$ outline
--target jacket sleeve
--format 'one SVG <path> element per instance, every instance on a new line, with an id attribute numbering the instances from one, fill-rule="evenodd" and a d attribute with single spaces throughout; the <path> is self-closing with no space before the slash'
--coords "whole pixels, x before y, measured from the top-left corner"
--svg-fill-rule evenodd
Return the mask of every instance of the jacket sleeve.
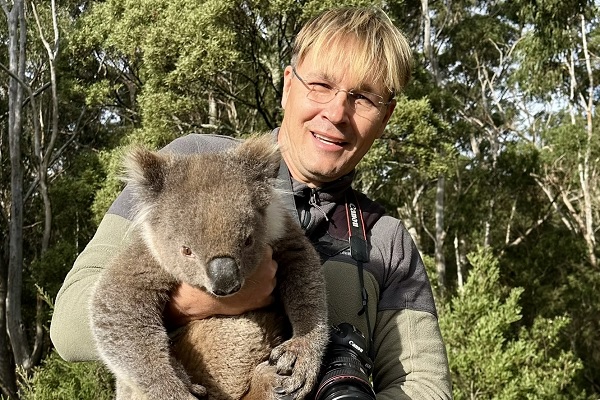
<path id="1" fill-rule="evenodd" d="M 67 275 L 56 298 L 50 328 L 50 337 L 57 351 L 62 358 L 68 361 L 82 361 L 97 360 L 98 358 L 89 322 L 89 303 L 92 290 L 102 270 L 125 244 L 128 230 L 131 224 L 127 219 L 114 214 L 106 214 L 92 239 L 76 260 L 71 270 Z"/>
<path id="2" fill-rule="evenodd" d="M 378 400 L 387 400 L 410 399 L 415 400 L 452 399 L 451 381 L 446 350 L 440 330 L 431 286 L 421 257 L 411 236 L 400 221 L 384 215 L 371 230 L 373 243 L 378 251 L 372 253 L 375 262 L 380 261 L 384 269 L 370 269 L 379 282 L 381 290 L 378 297 L 378 306 L 374 334 L 375 355 L 373 380 Z"/>
<path id="3" fill-rule="evenodd" d="M 399 400 L 406 399 L 417 400 L 452 399 L 452 391 L 446 351 L 439 328 L 437 318 L 428 312 L 405 309 L 398 311 L 387 310 L 379 312 L 376 327 L 375 344 L 376 352 L 374 366 L 374 386 L 377 393 L 377 400 Z"/>

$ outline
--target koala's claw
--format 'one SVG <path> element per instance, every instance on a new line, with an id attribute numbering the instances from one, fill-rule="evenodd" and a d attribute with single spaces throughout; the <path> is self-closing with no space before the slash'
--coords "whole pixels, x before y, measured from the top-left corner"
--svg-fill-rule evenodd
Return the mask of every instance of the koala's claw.
<path id="1" fill-rule="evenodd" d="M 315 383 L 318 372 L 320 368 L 320 356 L 312 350 L 312 346 L 306 343 L 306 338 L 292 338 L 272 350 L 270 358 L 270 362 L 276 366 L 278 376 L 277 394 L 281 400 L 302 399 L 309 393 Z"/>
<path id="2" fill-rule="evenodd" d="M 293 400 L 297 399 L 296 395 L 297 393 L 296 392 L 290 393 L 286 393 L 284 388 L 280 387 L 275 387 L 277 388 L 274 388 L 275 395 L 274 400 Z"/>
<path id="3" fill-rule="evenodd" d="M 189 388 L 189 389 L 192 394 L 196 399 L 200 399 L 202 400 L 207 398 L 207 390 L 204 386 L 197 384 L 192 384 Z"/>
<path id="4" fill-rule="evenodd" d="M 272 350 L 270 360 L 271 363 L 276 365 L 276 370 L 278 375 L 287 376 L 291 376 L 293 372 L 298 355 L 292 350 L 281 345 Z"/>

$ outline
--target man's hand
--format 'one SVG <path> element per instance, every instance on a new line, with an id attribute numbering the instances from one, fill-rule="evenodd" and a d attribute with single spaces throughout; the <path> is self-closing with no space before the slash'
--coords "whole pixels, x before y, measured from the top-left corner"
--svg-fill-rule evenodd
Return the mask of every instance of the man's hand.
<path id="1" fill-rule="evenodd" d="M 248 277 L 239 292 L 227 297 L 217 297 L 202 290 L 183 283 L 172 292 L 171 299 L 167 304 L 164 313 L 166 326 L 170 328 L 176 328 L 196 319 L 202 319 L 216 315 L 237 315 L 267 306 L 273 302 L 273 293 L 276 283 L 277 264 L 272 258 L 272 249 L 269 245 L 267 251 L 260 265 L 252 275 Z"/>

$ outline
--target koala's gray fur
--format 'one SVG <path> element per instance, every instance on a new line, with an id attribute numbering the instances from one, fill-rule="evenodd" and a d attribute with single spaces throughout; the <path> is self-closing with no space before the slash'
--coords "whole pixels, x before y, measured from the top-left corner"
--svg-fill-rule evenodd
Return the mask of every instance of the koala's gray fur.
<path id="1" fill-rule="evenodd" d="M 126 157 L 128 179 L 139 207 L 132 238 L 127 246 L 103 272 L 93 294 L 91 305 L 91 324 L 101 358 L 117 378 L 117 399 L 156 399 L 265 400 L 278 399 L 277 393 L 300 399 L 305 398 L 315 384 L 328 334 L 325 288 L 319 258 L 308 239 L 283 206 L 273 184 L 282 158 L 271 137 L 266 135 L 248 139 L 232 150 L 220 153 L 189 155 L 161 154 L 138 148 Z M 215 295 L 228 295 L 237 291 L 264 256 L 267 244 L 272 246 L 274 259 L 278 262 L 277 283 L 278 305 L 236 317 L 215 317 L 190 323 L 169 337 L 163 323 L 163 310 L 171 292 L 178 283 L 183 282 L 200 287 Z"/>

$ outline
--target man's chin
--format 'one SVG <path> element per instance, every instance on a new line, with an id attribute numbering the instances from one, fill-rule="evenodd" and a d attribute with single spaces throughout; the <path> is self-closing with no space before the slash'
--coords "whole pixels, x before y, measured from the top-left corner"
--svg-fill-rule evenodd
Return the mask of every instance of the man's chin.
<path id="1" fill-rule="evenodd" d="M 332 171 L 326 170 L 319 169 L 313 170 L 308 175 L 309 184 L 313 184 L 315 186 L 321 186 L 327 183 L 332 182 L 338 179 L 344 175 L 336 171 Z"/>

